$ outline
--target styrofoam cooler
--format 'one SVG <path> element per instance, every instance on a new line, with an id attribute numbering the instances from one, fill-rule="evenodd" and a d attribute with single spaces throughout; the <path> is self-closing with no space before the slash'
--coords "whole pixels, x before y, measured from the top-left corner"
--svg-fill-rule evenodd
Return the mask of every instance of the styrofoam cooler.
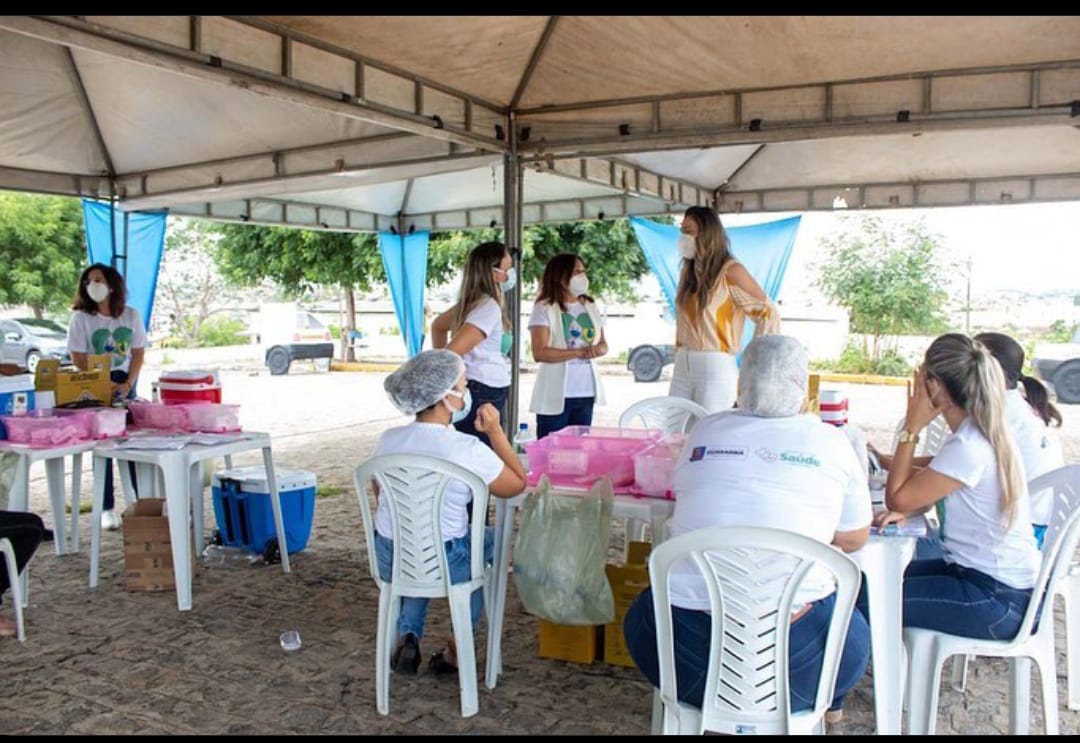
<path id="1" fill-rule="evenodd" d="M 35 385 L 33 375 L 27 374 L 8 376 L 0 376 L 0 415 L 19 415 L 27 413 L 35 409 Z"/>
<path id="2" fill-rule="evenodd" d="M 225 545 L 247 548 L 254 553 L 263 553 L 269 540 L 277 538 L 265 470 L 262 464 L 217 471 L 212 477 L 213 504 L 220 535 Z M 275 470 L 282 507 L 282 515 L 288 554 L 305 549 L 310 535 L 315 507 L 316 475 L 311 471 Z"/>
<path id="3" fill-rule="evenodd" d="M 158 380 L 158 387 L 161 401 L 166 404 L 205 402 L 216 403 L 221 403 L 222 397 L 221 383 L 217 371 L 211 370 L 191 370 L 187 371 L 175 371 L 163 373 Z"/>

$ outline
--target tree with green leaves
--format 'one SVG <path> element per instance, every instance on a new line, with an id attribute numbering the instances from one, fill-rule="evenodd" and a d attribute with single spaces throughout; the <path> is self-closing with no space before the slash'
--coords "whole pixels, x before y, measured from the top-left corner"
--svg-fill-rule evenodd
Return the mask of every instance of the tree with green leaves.
<path id="1" fill-rule="evenodd" d="M 905 334 L 936 334 L 947 328 L 943 308 L 948 298 L 939 236 L 932 234 L 921 220 L 890 224 L 875 216 L 860 214 L 858 218 L 844 217 L 839 234 L 822 242 L 826 257 L 818 266 L 817 286 L 831 299 L 848 310 L 852 331 L 872 336 L 873 342 L 870 357 L 876 363 L 881 359 L 884 349 L 881 342 L 884 337 Z"/>
<path id="2" fill-rule="evenodd" d="M 586 265 L 590 284 L 590 295 L 632 301 L 636 298 L 632 285 L 648 272 L 648 266 L 628 219 L 588 221 L 535 225 L 526 227 L 524 237 L 525 248 L 522 257 L 522 281 L 531 287 L 537 285 L 550 258 L 559 253 L 572 253 L 578 255 Z"/>
<path id="3" fill-rule="evenodd" d="M 36 318 L 42 318 L 46 311 L 59 312 L 69 309 L 81 273 L 87 264 L 82 208 L 77 198 L 10 193 L 0 193 L 0 257 L 6 269 L 0 273 L 0 304 L 28 304 Z"/>
<path id="4" fill-rule="evenodd" d="M 220 234 L 217 225 L 202 220 L 170 218 L 159 275 L 156 311 L 166 312 L 170 319 L 170 332 L 185 347 L 197 346 L 205 323 L 214 315 L 226 309 L 220 304 L 225 284 L 212 259 Z"/>

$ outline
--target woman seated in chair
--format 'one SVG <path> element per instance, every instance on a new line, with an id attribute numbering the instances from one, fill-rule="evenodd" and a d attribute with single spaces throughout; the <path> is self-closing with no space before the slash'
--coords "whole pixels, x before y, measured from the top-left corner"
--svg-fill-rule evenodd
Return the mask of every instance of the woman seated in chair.
<path id="1" fill-rule="evenodd" d="M 1005 640 L 1014 638 L 1026 611 L 1040 567 L 1040 555 L 1031 526 L 1031 510 L 1023 464 L 1009 428 L 1006 406 L 1006 384 L 1001 367 L 985 345 L 960 334 L 945 334 L 931 344 L 909 390 L 905 425 L 889 469 L 885 498 L 888 510 L 874 518 L 876 523 L 885 524 L 902 520 L 904 516 L 924 512 L 940 501 L 941 536 L 944 558 L 915 560 L 905 572 L 903 624 L 978 639 Z M 915 467 L 913 453 L 921 431 L 940 412 L 953 432 L 924 469 Z"/>
<path id="2" fill-rule="evenodd" d="M 737 409 L 709 415 L 696 424 L 672 478 L 677 503 L 668 527 L 672 537 L 710 526 L 754 526 L 792 531 L 852 553 L 862 547 L 869 535 L 871 508 L 867 481 L 861 465 L 844 433 L 811 415 L 801 414 L 806 402 L 809 363 L 802 345 L 792 337 L 778 335 L 757 337 L 744 352 L 738 382 Z M 682 570 L 673 568 L 670 586 L 673 620 L 678 698 L 683 704 L 702 707 L 712 617 L 704 578 L 689 564 Z M 810 573 L 798 590 L 791 620 L 789 676 L 791 711 L 812 709 L 822 665 L 828 625 L 835 601 L 835 591 L 828 578 Z M 631 606 L 623 623 L 627 644 L 634 661 L 655 687 L 660 683 L 652 591 L 647 589 Z M 856 612 L 851 620 L 838 673 L 831 709 L 838 712 L 845 694 L 864 676 L 869 656 L 869 630 L 864 618 Z"/>
<path id="3" fill-rule="evenodd" d="M 477 438 L 456 430 L 451 426 L 467 415 L 472 406 L 462 359 L 454 352 L 444 349 L 424 351 L 406 362 L 386 378 L 384 387 L 394 405 L 404 413 L 417 415 L 413 423 L 383 431 L 372 455 L 413 454 L 432 456 L 454 462 L 477 474 L 496 496 L 508 497 L 519 494 L 525 488 L 525 471 L 501 427 L 498 411 L 491 403 L 478 406 L 474 428 L 491 439 L 490 449 Z M 447 486 L 442 515 L 442 534 L 447 540 L 445 547 L 452 583 L 469 580 L 471 554 L 469 533 L 470 525 L 466 507 L 471 500 L 471 493 L 464 483 L 454 481 Z M 416 674 L 421 658 L 419 643 L 422 638 L 428 604 L 427 598 L 403 598 L 398 625 L 399 640 L 391 661 L 395 670 Z M 377 559 L 382 580 L 389 581 L 392 575 L 393 531 L 389 504 L 380 497 L 375 517 Z M 433 654 L 428 667 L 437 674 L 457 672 L 457 660 L 452 639 L 444 652 Z M 479 589 L 473 593 L 471 604 L 474 632 L 483 613 L 483 594 Z M 484 539 L 485 562 L 492 562 L 493 530 L 488 526 Z"/>
<path id="4" fill-rule="evenodd" d="M 1005 414 L 1007 425 L 1016 442 L 1028 482 L 1065 465 L 1061 441 L 1052 424 L 1059 428 L 1062 424 L 1061 412 L 1050 402 L 1046 388 L 1035 378 L 1024 375 L 1022 371 L 1025 359 L 1024 349 L 1014 339 L 1004 334 L 987 332 L 976 335 L 974 339 L 983 344 L 1000 364 L 1006 381 Z M 1043 538 L 1050 519 L 1052 492 L 1030 492 L 1033 524 L 1038 546 L 1042 547 Z"/>

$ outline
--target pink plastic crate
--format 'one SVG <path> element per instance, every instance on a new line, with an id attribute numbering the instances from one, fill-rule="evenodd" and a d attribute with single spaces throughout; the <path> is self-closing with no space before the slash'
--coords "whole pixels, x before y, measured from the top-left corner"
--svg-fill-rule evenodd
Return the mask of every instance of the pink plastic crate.
<path id="1" fill-rule="evenodd" d="M 90 437 L 94 439 L 102 439 L 124 435 L 126 431 L 127 417 L 127 410 L 123 408 L 110 408 L 101 407 L 78 410 L 54 409 L 55 413 L 60 416 L 86 415 L 89 419 L 89 425 Z"/>
<path id="2" fill-rule="evenodd" d="M 565 449 L 584 449 L 631 455 L 660 439 L 663 434 L 659 431 L 642 429 L 628 429 L 582 426 L 570 426 L 548 435 L 555 441 L 556 448 Z"/>
<path id="3" fill-rule="evenodd" d="M 3 416 L 2 420 L 7 433 L 7 438 L 11 443 L 28 445 L 32 447 L 41 448 L 66 445 L 91 440 L 91 418 L 83 411 L 70 411 L 65 415 L 56 415 L 53 410 L 36 410 L 20 416 Z"/>
<path id="4" fill-rule="evenodd" d="M 223 432 L 240 431 L 239 414 L 240 406 L 233 404 L 193 403 L 180 405 L 187 410 L 189 422 L 187 430 L 202 432 Z"/>
<path id="5" fill-rule="evenodd" d="M 596 428 L 574 426 L 552 434 L 542 440 L 525 444 L 529 465 L 529 484 L 534 486 L 545 473 L 553 484 L 577 488 L 587 488 L 604 475 L 610 478 L 615 488 L 629 487 L 634 481 L 634 454 L 653 444 L 663 434 L 638 429 L 623 431 L 613 428 Z"/>
<path id="6" fill-rule="evenodd" d="M 168 405 L 157 403 L 141 403 L 133 401 L 127 405 L 133 416 L 134 425 L 141 427 L 175 431 L 187 430 L 190 425 L 187 405 Z"/>

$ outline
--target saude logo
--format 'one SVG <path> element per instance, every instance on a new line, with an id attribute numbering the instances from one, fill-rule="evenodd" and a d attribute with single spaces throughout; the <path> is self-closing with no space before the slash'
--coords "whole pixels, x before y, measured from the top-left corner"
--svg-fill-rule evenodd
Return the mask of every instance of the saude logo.
<path id="1" fill-rule="evenodd" d="M 820 461 L 812 455 L 798 452 L 780 452 L 780 461 L 792 464 L 809 467 L 821 467 Z"/>

